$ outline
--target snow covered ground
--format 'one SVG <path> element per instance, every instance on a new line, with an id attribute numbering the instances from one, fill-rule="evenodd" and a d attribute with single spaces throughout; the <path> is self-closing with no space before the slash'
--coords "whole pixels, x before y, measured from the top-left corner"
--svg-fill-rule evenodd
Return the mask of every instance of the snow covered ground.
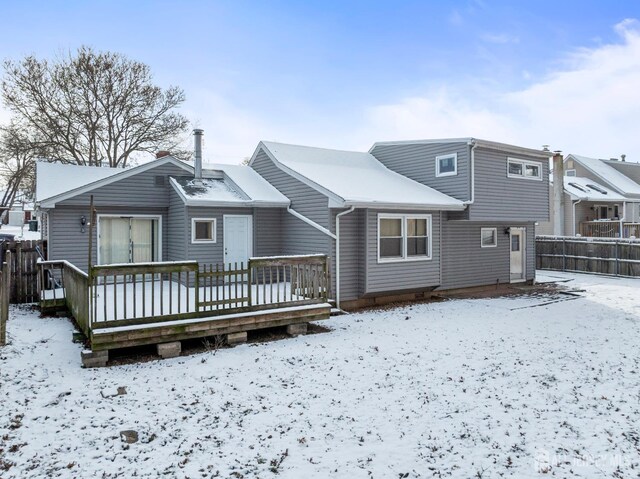
<path id="1" fill-rule="evenodd" d="M 566 286 L 585 290 L 579 298 L 561 295 L 446 301 L 336 317 L 323 323 L 334 330 L 328 333 L 219 350 L 173 359 L 99 369 L 80 369 L 80 346 L 70 342 L 71 326 L 65 319 L 43 318 L 25 308 L 14 308 L 8 325 L 9 345 L 0 350 L 0 476 L 4 478 L 53 477 L 185 477 L 282 478 L 551 477 L 637 477 L 640 470 L 640 307 L 639 280 L 545 272 L 541 278 L 567 280 Z M 140 441 L 129 445 L 119 438 L 121 430 L 137 430 Z M 122 385 L 127 394 L 114 395 Z"/>
<path id="2" fill-rule="evenodd" d="M 2 225 L 0 228 L 0 234 L 11 234 L 15 235 L 16 239 L 21 240 L 41 240 L 41 232 L 39 231 L 34 232 L 29 230 L 29 226 L 25 224 L 23 227 L 18 226 Z"/>

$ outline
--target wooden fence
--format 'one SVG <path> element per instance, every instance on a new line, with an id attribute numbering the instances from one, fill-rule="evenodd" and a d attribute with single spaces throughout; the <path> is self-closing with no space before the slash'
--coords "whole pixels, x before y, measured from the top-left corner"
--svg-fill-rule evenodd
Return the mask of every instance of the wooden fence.
<path id="1" fill-rule="evenodd" d="M 540 269 L 594 273 L 634 277 L 640 275 L 640 240 L 630 239 L 570 237 L 539 236 L 536 239 L 536 267 Z"/>
<path id="2" fill-rule="evenodd" d="M 616 238 L 620 237 L 625 238 L 636 237 L 640 237 L 640 223 L 635 223 L 615 221 L 586 221 L 579 224 L 579 231 L 581 236 L 588 237 L 611 238 Z"/>
<path id="3" fill-rule="evenodd" d="M 0 346 L 6 345 L 6 327 L 8 319 L 10 296 L 9 298 L 11 277 L 7 263 L 11 263 L 11 253 L 7 253 L 2 264 L 2 269 L 0 277 Z"/>
<path id="4" fill-rule="evenodd" d="M 66 305 L 86 335 L 93 329 L 181 320 L 293 306 L 326 303 L 330 296 L 330 273 L 328 257 L 324 255 L 288 256 L 250 259 L 248 264 L 216 265 L 199 264 L 195 261 L 134 264 L 100 265 L 91 268 L 90 274 L 84 273 L 66 261 L 43 261 L 39 262 L 41 307 L 45 310 Z"/>
<path id="5" fill-rule="evenodd" d="M 7 252 L 11 253 L 9 261 L 6 261 L 11 275 L 11 284 L 10 299 L 11 303 L 30 303 L 39 301 L 38 276 L 38 272 L 37 261 L 41 259 L 40 252 L 46 257 L 46 242 L 41 240 L 27 240 L 23 241 L 6 241 L 2 243 L 0 247 L 3 260 L 7 257 Z"/>

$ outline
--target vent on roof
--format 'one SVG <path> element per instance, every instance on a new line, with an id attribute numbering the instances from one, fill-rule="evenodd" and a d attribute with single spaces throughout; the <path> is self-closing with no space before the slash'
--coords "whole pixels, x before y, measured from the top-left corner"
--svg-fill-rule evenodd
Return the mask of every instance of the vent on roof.
<path id="1" fill-rule="evenodd" d="M 586 189 L 582 186 L 576 183 L 572 182 L 571 182 L 567 184 L 583 192 L 588 193 L 588 190 Z"/>
<path id="2" fill-rule="evenodd" d="M 592 184 L 587 184 L 587 188 L 588 187 L 600 193 L 605 195 L 609 193 L 608 192 L 602 188 L 599 187 L 599 186 Z"/>
<path id="3" fill-rule="evenodd" d="M 165 177 L 162 175 L 156 175 L 155 178 L 155 186 L 164 186 L 165 184 Z"/>

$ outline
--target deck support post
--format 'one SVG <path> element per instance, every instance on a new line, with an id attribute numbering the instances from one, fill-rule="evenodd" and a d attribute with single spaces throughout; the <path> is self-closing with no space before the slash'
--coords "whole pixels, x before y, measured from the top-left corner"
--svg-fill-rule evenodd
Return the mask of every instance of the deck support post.
<path id="1" fill-rule="evenodd" d="M 287 325 L 286 330 L 289 335 L 294 337 L 299 335 L 303 335 L 307 333 L 308 327 L 308 323 L 296 323 L 298 324 L 293 324 Z"/>
<path id="2" fill-rule="evenodd" d="M 246 330 L 241 332 L 231 333 L 227 334 L 227 343 L 229 346 L 233 346 L 238 344 L 242 344 L 247 342 L 247 334 Z"/>
<path id="3" fill-rule="evenodd" d="M 181 352 L 181 341 L 173 341 L 175 342 L 157 344 L 157 354 L 163 358 L 163 359 L 167 359 L 176 357 L 180 356 Z"/>
<path id="4" fill-rule="evenodd" d="M 109 354 L 108 350 L 97 351 L 85 350 L 81 352 L 82 365 L 84 368 L 101 367 L 105 367 L 107 364 L 109 358 Z"/>

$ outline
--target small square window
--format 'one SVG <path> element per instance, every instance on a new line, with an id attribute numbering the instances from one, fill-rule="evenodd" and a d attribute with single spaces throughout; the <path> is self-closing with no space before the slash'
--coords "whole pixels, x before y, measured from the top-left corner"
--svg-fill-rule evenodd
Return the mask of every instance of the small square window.
<path id="1" fill-rule="evenodd" d="M 481 228 L 481 248 L 493 247 L 497 247 L 497 228 Z"/>
<path id="2" fill-rule="evenodd" d="M 522 176 L 523 166 L 521 163 L 513 162 L 509 162 L 509 174 L 513 176 Z"/>
<path id="3" fill-rule="evenodd" d="M 452 176 L 457 175 L 457 153 L 439 156 L 436 157 L 436 177 L 448 176 Z"/>
<path id="4" fill-rule="evenodd" d="M 192 218 L 192 243 L 216 243 L 216 220 L 213 219 Z"/>

